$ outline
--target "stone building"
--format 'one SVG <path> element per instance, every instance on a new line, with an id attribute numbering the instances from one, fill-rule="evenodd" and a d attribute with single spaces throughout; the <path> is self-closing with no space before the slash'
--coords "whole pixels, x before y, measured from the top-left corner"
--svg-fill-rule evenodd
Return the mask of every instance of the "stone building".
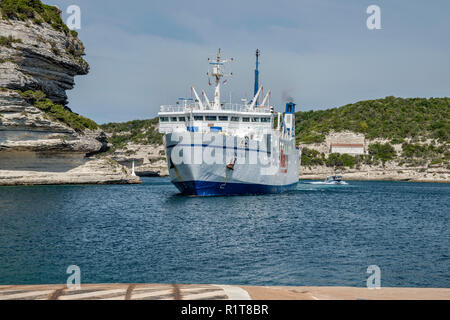
<path id="1" fill-rule="evenodd" d="M 332 133 L 327 137 L 326 142 L 328 147 L 329 153 L 334 153 L 354 155 L 362 155 L 367 153 L 365 145 L 365 135 L 351 132 L 339 132 L 337 133 Z"/>
<path id="2" fill-rule="evenodd" d="M 364 144 L 352 144 L 336 143 L 332 143 L 330 146 L 330 153 L 348 154 L 351 155 L 360 155 L 365 154 L 365 151 Z"/>

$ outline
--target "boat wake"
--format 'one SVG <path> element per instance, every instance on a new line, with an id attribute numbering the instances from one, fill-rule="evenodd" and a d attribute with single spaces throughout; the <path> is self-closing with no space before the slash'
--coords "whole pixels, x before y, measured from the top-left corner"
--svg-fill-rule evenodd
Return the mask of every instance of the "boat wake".
<path id="1" fill-rule="evenodd" d="M 306 184 L 321 185 L 350 185 L 346 182 L 342 182 L 344 181 L 338 183 L 334 182 L 326 182 L 320 181 L 318 182 L 306 182 Z"/>

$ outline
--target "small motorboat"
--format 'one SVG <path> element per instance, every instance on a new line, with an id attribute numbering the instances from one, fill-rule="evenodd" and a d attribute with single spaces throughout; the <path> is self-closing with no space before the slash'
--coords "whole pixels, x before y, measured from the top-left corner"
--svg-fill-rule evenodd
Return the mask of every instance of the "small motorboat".
<path id="1" fill-rule="evenodd" d="M 344 181 L 342 176 L 328 176 L 324 182 L 325 184 L 336 185 L 346 185 L 349 184 Z"/>

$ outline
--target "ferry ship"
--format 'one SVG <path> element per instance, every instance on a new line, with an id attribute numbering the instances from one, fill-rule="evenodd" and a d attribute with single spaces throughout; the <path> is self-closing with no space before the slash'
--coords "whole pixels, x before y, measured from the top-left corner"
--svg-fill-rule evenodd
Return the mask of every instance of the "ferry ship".
<path id="1" fill-rule="evenodd" d="M 295 103 L 287 102 L 284 114 L 275 112 L 275 108 L 270 104 L 271 90 L 264 94 L 264 88 L 259 86 L 259 49 L 256 53 L 255 85 L 253 98 L 249 100 L 242 99 L 240 104 L 221 102 L 221 87 L 227 82 L 224 78 L 233 76 L 225 73 L 225 64 L 234 61 L 234 59 L 222 59 L 220 48 L 216 58 L 208 59 L 211 70 L 206 74 L 215 81 L 214 99 L 210 100 L 203 89 L 201 95 L 191 86 L 191 98 L 181 99 L 173 106 L 162 106 L 159 114 L 159 132 L 163 134 L 169 172 L 172 183 L 185 195 L 196 196 L 244 195 L 255 194 L 280 193 L 294 189 L 299 181 L 301 158 L 301 149 L 296 147 L 295 136 Z"/>

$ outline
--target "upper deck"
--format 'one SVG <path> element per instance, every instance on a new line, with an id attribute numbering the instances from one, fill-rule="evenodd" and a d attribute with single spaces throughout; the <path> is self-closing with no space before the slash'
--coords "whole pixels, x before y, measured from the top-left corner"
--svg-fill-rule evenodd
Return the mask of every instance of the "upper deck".
<path id="1" fill-rule="evenodd" d="M 220 109 L 215 109 L 205 108 L 198 103 L 183 103 L 182 105 L 166 106 L 161 106 L 161 112 L 158 113 L 160 121 L 160 132 L 164 133 L 190 131 L 193 132 L 218 132 L 231 133 L 235 134 L 239 132 L 257 132 L 263 130 L 272 130 L 274 115 L 271 108 L 263 107 L 258 107 L 252 108 L 248 105 L 234 104 L 222 104 Z"/>
<path id="2" fill-rule="evenodd" d="M 177 105 L 165 105 L 161 106 L 159 115 L 170 114 L 175 113 L 198 112 L 208 112 L 215 111 L 213 112 L 236 113 L 258 113 L 256 114 L 265 113 L 271 114 L 271 107 L 261 106 L 251 107 L 250 105 L 227 103 L 222 103 L 220 109 L 205 108 L 202 104 L 195 102 L 191 102 L 188 100 L 183 100 L 182 103 L 178 103 Z"/>

